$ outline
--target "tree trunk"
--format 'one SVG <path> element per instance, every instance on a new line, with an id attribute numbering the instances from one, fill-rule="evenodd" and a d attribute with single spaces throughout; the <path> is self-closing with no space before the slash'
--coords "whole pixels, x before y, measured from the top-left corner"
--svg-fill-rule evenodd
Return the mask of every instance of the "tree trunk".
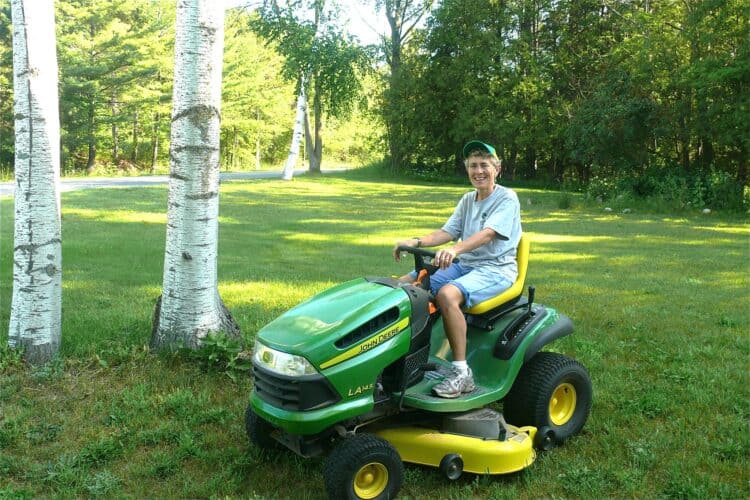
<path id="1" fill-rule="evenodd" d="M 258 125 L 258 130 L 256 134 L 256 141 L 255 164 L 255 170 L 259 170 L 261 166 L 261 154 L 260 150 L 261 146 L 261 137 L 260 128 Z M 259 108 L 256 112 L 256 122 L 260 125 L 260 111 Z"/>
<path id="2" fill-rule="evenodd" d="M 320 89 L 316 86 L 315 96 L 313 100 L 314 130 L 313 140 L 310 136 L 309 125 L 307 121 L 307 116 L 305 116 L 306 136 L 312 140 L 307 143 L 307 147 L 309 163 L 309 173 L 318 175 L 321 171 L 322 153 L 322 116 L 321 118 L 322 109 L 321 102 L 319 97 L 320 93 Z"/>
<path id="3" fill-rule="evenodd" d="M 306 117 L 306 98 L 304 88 L 306 78 L 302 78 L 299 94 L 297 100 L 295 120 L 291 144 L 287 159 L 284 166 L 282 180 L 292 180 L 294 171 L 298 158 L 300 145 L 304 131 L 304 121 Z"/>
<path id="4" fill-rule="evenodd" d="M 95 114 L 93 96 L 90 96 L 90 99 L 88 111 L 88 156 L 86 168 L 87 174 L 90 175 L 94 172 L 96 157 L 96 146 L 94 130 L 94 112 Z"/>
<path id="5" fill-rule="evenodd" d="M 402 120 L 397 111 L 400 104 L 400 93 L 401 49 L 403 24 L 402 13 L 399 4 L 386 3 L 386 15 L 391 32 L 390 37 L 390 49 L 389 60 L 391 73 L 389 83 L 388 93 L 390 97 L 389 102 L 390 110 L 388 114 L 387 126 L 391 168 L 395 170 L 400 168 L 404 160 L 401 146 L 402 138 L 401 128 Z"/>
<path id="6" fill-rule="evenodd" d="M 238 138 L 237 128 L 233 127 L 232 149 L 231 154 L 231 160 L 230 167 L 233 171 L 236 165 L 236 157 Z"/>
<path id="7" fill-rule="evenodd" d="M 156 110 L 154 117 L 154 122 L 152 136 L 151 160 L 150 171 L 152 175 L 155 171 L 155 167 L 157 162 L 159 145 L 159 129 L 160 113 Z"/>
<path id="8" fill-rule="evenodd" d="M 738 148 L 732 156 L 735 157 L 737 164 L 737 174 L 736 178 L 739 185 L 743 189 L 750 185 L 750 180 L 748 177 L 748 160 L 747 149 L 743 145 L 739 145 Z"/>
<path id="9" fill-rule="evenodd" d="M 239 336 L 239 328 L 221 300 L 217 286 L 220 126 L 221 86 L 224 17 L 223 4 L 209 0 L 181 0 L 177 2 L 173 104 L 170 149 L 170 170 L 167 229 L 162 296 L 155 310 L 151 344 L 154 348 L 175 349 L 179 347 L 198 348 L 202 339 L 210 332 L 222 331 L 233 336 Z"/>
<path id="10" fill-rule="evenodd" d="M 138 157 L 139 141 L 139 133 L 138 135 L 139 121 L 138 111 L 137 108 L 134 112 L 133 120 L 132 141 L 131 161 L 134 166 L 137 162 Z"/>
<path id="11" fill-rule="evenodd" d="M 119 137 L 117 119 L 118 121 L 118 111 L 116 99 L 112 95 L 110 102 L 111 109 L 112 115 L 112 121 L 111 128 L 113 148 L 112 153 L 112 162 L 117 168 L 119 161 Z"/>
<path id="12" fill-rule="evenodd" d="M 58 103 L 58 67 L 56 58 L 54 12 L 53 2 L 35 2 L 31 0 L 12 0 L 14 99 L 15 129 L 15 173 L 16 177 L 13 288 L 8 340 L 10 348 L 23 349 L 25 359 L 36 365 L 48 361 L 59 352 L 61 333 L 61 295 L 62 267 L 59 175 L 60 165 L 60 133 Z"/>

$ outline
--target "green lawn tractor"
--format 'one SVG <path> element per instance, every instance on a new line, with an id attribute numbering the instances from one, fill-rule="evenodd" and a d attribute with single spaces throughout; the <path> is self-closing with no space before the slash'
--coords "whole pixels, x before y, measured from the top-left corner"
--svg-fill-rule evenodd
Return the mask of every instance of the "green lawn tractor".
<path id="1" fill-rule="evenodd" d="M 282 445 L 304 457 L 325 456 L 324 480 L 330 498 L 394 499 L 403 482 L 403 462 L 437 467 L 448 479 L 455 480 L 464 472 L 476 474 L 505 474 L 531 466 L 538 450 L 547 450 L 580 432 L 588 416 L 592 400 L 591 380 L 586 369 L 576 361 L 561 354 L 541 351 L 545 345 L 573 331 L 571 319 L 551 308 L 534 302 L 534 289 L 530 287 L 526 298 L 522 295 L 529 254 L 529 241 L 523 236 L 518 249 L 519 278 L 509 291 L 465 311 L 468 326 L 466 358 L 474 373 L 476 389 L 452 400 L 433 396 L 432 389 L 448 371 L 452 360 L 440 315 L 429 292 L 428 278 L 436 269 L 431 262 L 434 253 L 420 248 L 402 247 L 414 256 L 415 269 L 424 277 L 420 284 L 407 284 L 392 278 L 370 277 L 357 279 L 332 287 L 289 310 L 258 332 L 253 358 L 254 387 L 246 414 L 246 429 L 251 442 L 264 449 Z"/>

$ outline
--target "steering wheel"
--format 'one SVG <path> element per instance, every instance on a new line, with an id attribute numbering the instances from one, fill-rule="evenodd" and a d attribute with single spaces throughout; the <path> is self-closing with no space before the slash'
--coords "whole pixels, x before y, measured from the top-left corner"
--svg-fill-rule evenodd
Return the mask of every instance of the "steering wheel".
<path id="1" fill-rule="evenodd" d="M 418 275 L 422 269 L 426 270 L 428 275 L 434 274 L 440 267 L 431 263 L 437 253 L 433 251 L 405 245 L 401 245 L 397 247 L 397 251 L 402 252 L 406 252 L 412 254 L 414 258 L 415 266 L 414 268 Z M 459 262 L 459 258 L 457 257 L 453 259 L 454 264 Z M 425 262 L 425 257 L 429 258 L 429 262 Z"/>

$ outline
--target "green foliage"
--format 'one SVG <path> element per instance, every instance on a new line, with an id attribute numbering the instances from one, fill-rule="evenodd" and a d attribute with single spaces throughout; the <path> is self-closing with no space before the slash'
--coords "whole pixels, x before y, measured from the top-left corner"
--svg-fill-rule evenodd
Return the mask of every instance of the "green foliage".
<path id="1" fill-rule="evenodd" d="M 12 38 L 10 2 L 6 0 L 0 3 L 0 176 L 13 169 L 14 133 L 13 106 L 13 81 L 12 70 L 13 66 L 12 47 Z"/>
<path id="2" fill-rule="evenodd" d="M 494 144 L 504 159 L 504 170 L 513 178 L 540 178 L 585 186 L 596 177 L 632 183 L 634 196 L 650 196 L 638 191 L 642 186 L 658 191 L 649 178 L 650 172 L 678 170 L 679 177 L 709 177 L 712 172 L 723 172 L 738 185 L 748 185 L 750 82 L 750 39 L 747 35 L 748 10 L 742 1 L 633 2 L 616 0 L 605 4 L 594 0 L 535 1 L 445 0 L 433 12 L 424 33 L 404 53 L 402 72 L 393 76 L 399 90 L 384 94 L 386 123 L 400 135 L 400 148 L 406 152 L 402 169 L 422 170 L 425 165 L 436 165 L 449 172 L 460 157 L 460 144 L 478 137 Z M 709 205 L 738 205 L 736 191 L 715 196 L 700 192 L 690 195 Z M 601 184 L 590 189 L 601 197 Z"/>
<path id="3" fill-rule="evenodd" d="M 169 114 L 162 105 L 171 89 L 165 84 L 170 80 L 171 66 L 167 68 L 174 35 L 165 36 L 173 23 L 175 9 L 166 2 L 135 1 L 131 2 L 90 2 L 82 0 L 57 3 L 57 41 L 59 47 L 61 122 L 63 169 L 87 169 L 91 172 L 97 166 L 97 155 L 107 159 L 102 164 L 112 164 L 118 169 L 126 158 L 133 166 L 149 157 L 154 148 L 139 147 L 144 133 L 152 143 L 160 128 L 168 128 L 168 121 L 163 121 Z"/>
<path id="4" fill-rule="evenodd" d="M 62 375 L 64 370 L 64 362 L 62 358 L 58 356 L 47 362 L 41 365 L 33 367 L 31 374 L 31 378 L 38 383 L 43 383 L 56 380 L 63 376 Z"/>
<path id="5" fill-rule="evenodd" d="M 741 212 L 750 209 L 750 200 L 747 196 L 747 190 L 726 172 L 713 170 L 700 175 L 688 175 L 676 168 L 669 170 L 655 168 L 646 171 L 637 176 L 627 175 L 593 176 L 586 187 L 586 198 L 590 201 L 602 202 L 607 201 L 638 200 L 642 203 L 658 206 L 665 210 L 701 209 L 706 208 Z"/>
<path id="6" fill-rule="evenodd" d="M 351 35 L 344 32 L 338 21 L 338 12 L 335 4 L 317 0 L 309 3 L 289 1 L 282 7 L 275 1 L 264 2 L 258 10 L 258 16 L 251 20 L 251 26 L 261 37 L 273 44 L 284 59 L 283 73 L 287 80 L 296 82 L 297 92 L 304 83 L 312 115 L 308 139 L 312 145 L 307 154 L 319 163 L 322 157 L 323 147 L 321 140 L 323 120 L 329 118 L 348 118 L 355 107 L 362 90 L 361 76 L 369 70 L 367 52 L 354 41 Z"/>
<path id="7" fill-rule="evenodd" d="M 23 365 L 23 353 L 22 349 L 12 349 L 6 342 L 0 344 L 0 374 L 5 373 L 3 372 L 19 368 Z"/>
<path id="8" fill-rule="evenodd" d="M 256 148 L 260 146 L 263 164 L 276 164 L 281 161 L 288 148 L 293 118 L 289 105 L 294 92 L 294 85 L 287 82 L 281 77 L 284 59 L 248 28 L 253 17 L 244 10 L 235 9 L 227 11 L 225 27 L 224 68 L 223 72 L 221 137 L 222 165 L 228 169 L 236 169 L 241 166 L 256 167 Z"/>
<path id="9" fill-rule="evenodd" d="M 91 2 L 84 0 L 56 2 L 58 61 L 60 69 L 61 152 L 63 174 L 126 175 L 144 172 L 165 172 L 168 166 L 169 136 L 172 85 L 175 6 L 171 1 Z M 226 169 L 276 168 L 287 153 L 294 116 L 293 107 L 296 76 L 290 81 L 284 78 L 283 71 L 290 61 L 278 54 L 278 47 L 261 40 L 250 28 L 251 20 L 258 15 L 237 7 L 226 12 L 222 97 L 221 164 Z M 330 30 L 320 36 L 311 59 L 320 78 L 320 89 L 325 113 L 334 119 L 326 129 L 326 155 L 335 163 L 370 157 L 373 151 L 364 146 L 377 119 L 358 109 L 363 100 L 358 97 L 365 66 L 364 52 Z M 0 179 L 12 178 L 14 139 L 10 10 L 7 1 L 0 3 L 0 82 Z M 352 110 L 359 112 L 350 120 Z"/>
<path id="10" fill-rule="evenodd" d="M 225 168 L 274 168 L 286 155 L 293 123 L 295 90 L 302 74 L 308 75 L 308 94 L 315 118 L 310 124 L 325 134 L 325 154 L 332 162 L 371 161 L 386 153 L 396 171 L 412 170 L 421 177 L 454 173 L 460 165 L 460 145 L 478 137 L 495 144 L 503 157 L 505 178 L 580 186 L 582 190 L 597 179 L 613 177 L 615 197 L 621 193 L 678 205 L 745 209 L 743 188 L 750 185 L 747 166 L 750 159 L 750 39 L 747 35 L 748 9 L 743 0 L 676 1 L 584 0 L 470 0 L 371 2 L 381 10 L 401 7 L 403 16 L 392 18 L 404 30 L 425 6 L 434 5 L 427 23 L 380 47 L 386 64 L 372 63 L 372 54 L 344 32 L 337 10 L 342 2 L 268 0 L 256 11 L 232 9 L 227 12 L 221 146 L 222 164 Z M 167 170 L 171 91 L 174 3 L 169 1 L 97 2 L 74 0 L 56 3 L 63 169 L 68 173 L 133 173 L 145 170 Z M 0 178 L 9 178 L 13 165 L 12 55 L 8 0 L 0 3 Z M 588 189 L 602 198 L 601 184 Z"/>
<path id="11" fill-rule="evenodd" d="M 233 382 L 237 382 L 238 378 L 249 374 L 252 367 L 251 357 L 252 353 L 243 350 L 242 341 L 229 336 L 224 332 L 210 332 L 201 341 L 201 347 L 196 350 L 184 350 L 183 354 L 196 361 L 207 370 L 213 370 L 221 372 L 228 376 Z"/>
<path id="12" fill-rule="evenodd" d="M 573 196 L 568 192 L 561 192 L 558 202 L 558 208 L 565 210 L 570 209 L 573 205 Z"/>

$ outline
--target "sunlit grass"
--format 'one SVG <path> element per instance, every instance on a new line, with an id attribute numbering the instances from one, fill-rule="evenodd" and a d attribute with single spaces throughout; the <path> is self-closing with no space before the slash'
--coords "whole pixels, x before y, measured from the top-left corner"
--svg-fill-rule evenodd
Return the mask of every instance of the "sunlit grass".
<path id="1" fill-rule="evenodd" d="M 412 498 L 747 498 L 750 494 L 748 422 L 750 418 L 750 245 L 748 220 L 736 216 L 642 213 L 612 213 L 574 201 L 569 211 L 558 208 L 559 193 L 519 188 L 524 226 L 533 243 L 527 283 L 537 286 L 536 299 L 572 316 L 577 332 L 550 347 L 579 359 L 592 372 L 595 405 L 583 435 L 540 457 L 528 471 L 507 477 L 470 476 L 448 484 L 435 469 L 407 466 L 402 496 Z M 246 443 L 242 420 L 251 381 L 232 382 L 220 372 L 205 372 L 181 358 L 148 353 L 152 310 L 161 288 L 166 215 L 166 186 L 133 189 L 75 191 L 63 194 L 63 360 L 38 368 L 21 367 L 0 351 L 0 497 L 77 497 L 194 498 L 199 497 L 322 498 L 321 462 L 301 459 L 290 453 L 263 453 Z M 385 182 L 347 173 L 340 176 L 222 183 L 220 199 L 219 292 L 250 343 L 259 329 L 287 309 L 334 284 L 364 275 L 399 275 L 409 270 L 409 262 L 394 263 L 390 251 L 395 240 L 428 232 L 442 225 L 467 186 Z M 12 199 L 0 199 L 0 324 L 7 327 L 12 285 Z M 2 328 L 0 346 L 7 341 Z"/>

